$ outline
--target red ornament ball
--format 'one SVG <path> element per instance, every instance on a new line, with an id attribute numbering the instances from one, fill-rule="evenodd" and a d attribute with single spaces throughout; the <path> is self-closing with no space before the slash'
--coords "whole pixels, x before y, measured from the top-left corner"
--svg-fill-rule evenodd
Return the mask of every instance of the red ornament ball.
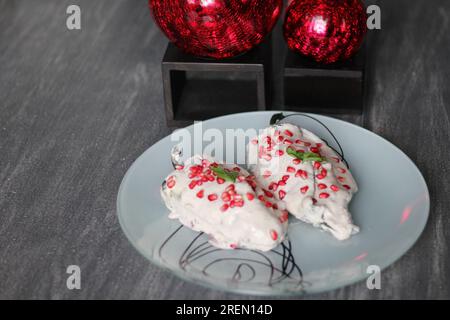
<path id="1" fill-rule="evenodd" d="M 367 16 L 363 5 L 360 0 L 293 0 L 287 10 L 283 28 L 285 38 L 289 48 L 304 55 L 312 58 L 318 62 L 328 64 L 347 59 L 357 52 L 360 47 L 365 35 L 367 27 L 366 26 Z"/>
<path id="2" fill-rule="evenodd" d="M 282 0 L 159 0 L 149 0 L 149 6 L 156 22 L 169 39 L 177 46 L 185 52 L 197 56 L 219 59 L 232 57 L 248 51 L 260 43 L 273 28 L 280 14 L 282 7 Z"/>

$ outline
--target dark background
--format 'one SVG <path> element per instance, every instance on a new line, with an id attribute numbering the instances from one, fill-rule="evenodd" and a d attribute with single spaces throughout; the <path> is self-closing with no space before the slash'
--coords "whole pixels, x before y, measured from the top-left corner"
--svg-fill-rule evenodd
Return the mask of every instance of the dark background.
<path id="1" fill-rule="evenodd" d="M 133 248 L 120 229 L 116 215 L 115 201 L 121 179 L 133 161 L 148 147 L 171 132 L 165 125 L 160 63 L 167 41 L 151 20 L 146 0 L 39 0 L 0 0 L 0 298 L 65 298 L 180 298 L 245 299 L 253 297 L 228 294 L 187 283 L 152 265 Z M 370 76 L 366 113 L 362 116 L 346 116 L 342 118 L 361 125 L 390 140 L 408 154 L 425 176 L 431 193 L 431 215 L 424 233 L 414 247 L 401 259 L 382 273 L 382 290 L 371 291 L 362 283 L 312 297 L 330 299 L 450 298 L 450 213 L 449 153 L 450 149 L 450 67 L 450 2 L 446 0 L 408 0 L 374 1 L 365 4 L 380 4 L 382 12 L 382 31 L 369 31 L 367 38 Z M 69 4 L 79 4 L 82 11 L 82 31 L 69 31 L 66 27 L 66 9 Z M 72 264 L 80 265 L 82 272 L 82 290 L 72 292 L 66 288 L 66 267 Z M 281 61 L 285 50 L 278 26 L 274 33 L 275 61 Z M 274 103 L 282 105 L 281 95 L 276 94 Z M 279 70 L 275 78 L 281 81 Z"/>

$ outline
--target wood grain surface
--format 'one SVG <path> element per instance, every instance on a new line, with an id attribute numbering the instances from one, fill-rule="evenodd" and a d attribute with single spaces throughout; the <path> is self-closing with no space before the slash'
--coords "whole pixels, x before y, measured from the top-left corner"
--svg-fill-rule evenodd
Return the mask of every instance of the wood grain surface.
<path id="1" fill-rule="evenodd" d="M 235 295 L 208 289 L 185 282 L 151 264 L 134 249 L 121 231 L 116 215 L 116 196 L 121 179 L 134 160 L 151 145 L 172 131 L 165 124 L 160 62 L 168 41 L 152 22 L 145 0 L 39 0 L 0 0 L 0 298 L 41 299 L 251 299 L 255 297 Z M 424 233 L 415 246 L 401 259 L 382 273 L 382 289 L 370 291 L 363 283 L 307 298 L 324 299 L 379 299 L 450 298 L 450 183 L 448 177 L 450 173 L 450 66 L 450 2 L 446 0 L 411 0 L 375 1 L 365 3 L 378 3 L 382 10 L 382 30 L 369 32 L 367 40 L 369 57 L 369 93 L 366 112 L 363 116 L 343 117 L 366 127 L 396 144 L 415 162 L 426 178 L 431 194 L 431 215 Z M 70 32 L 66 27 L 66 9 L 69 4 L 79 4 L 82 11 L 82 30 Z M 82 271 L 82 289 L 70 291 L 66 287 L 66 266 L 78 264 Z M 285 50 L 279 24 L 274 33 L 274 63 L 282 61 Z M 275 92 L 275 104 L 282 105 L 281 89 Z M 275 70 L 276 83 L 280 82 L 281 70 Z"/>

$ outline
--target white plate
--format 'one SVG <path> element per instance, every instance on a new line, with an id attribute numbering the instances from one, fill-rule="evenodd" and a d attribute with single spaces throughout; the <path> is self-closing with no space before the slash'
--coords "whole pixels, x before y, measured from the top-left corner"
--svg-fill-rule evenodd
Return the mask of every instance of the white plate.
<path id="1" fill-rule="evenodd" d="M 360 190 L 355 196 L 350 206 L 354 221 L 361 228 L 361 232 L 350 239 L 342 242 L 336 240 L 329 234 L 292 219 L 289 229 L 289 240 L 268 253 L 246 250 L 219 250 L 209 245 L 205 235 L 194 232 L 167 218 L 168 212 L 161 199 L 159 190 L 163 180 L 172 170 L 170 159 L 170 150 L 175 143 L 166 137 L 151 147 L 139 157 L 126 174 L 120 187 L 117 204 L 120 223 L 126 235 L 137 250 L 155 264 L 171 271 L 182 278 L 214 288 L 243 293 L 267 295 L 293 295 L 322 292 L 344 286 L 365 279 L 378 267 L 382 270 L 401 257 L 417 241 L 425 226 L 429 212 L 429 195 L 425 181 L 414 163 L 399 149 L 374 133 L 352 124 L 324 116 L 310 114 L 291 117 L 287 121 L 308 129 L 324 139 L 337 150 L 337 146 L 327 127 L 337 139 L 343 150 Z M 220 117 L 203 122 L 203 129 L 216 128 L 223 131 L 228 128 L 261 129 L 268 126 L 270 118 L 276 112 L 251 112 Z"/>

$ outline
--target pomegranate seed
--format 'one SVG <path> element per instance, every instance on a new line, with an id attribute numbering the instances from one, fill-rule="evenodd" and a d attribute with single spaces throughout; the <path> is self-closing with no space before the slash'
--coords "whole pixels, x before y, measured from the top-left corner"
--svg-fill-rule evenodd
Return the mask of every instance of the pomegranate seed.
<path id="1" fill-rule="evenodd" d="M 211 163 L 207 160 L 205 159 L 202 159 L 201 163 L 202 161 L 202 166 L 205 167 L 209 166 L 210 164 Z"/>
<path id="2" fill-rule="evenodd" d="M 235 206 L 235 201 L 233 200 L 231 200 L 229 206 L 231 207 L 229 208 L 234 208 Z"/>
<path id="3" fill-rule="evenodd" d="M 230 185 L 226 187 L 225 191 L 228 191 L 235 190 L 235 185 L 234 184 L 230 184 Z"/>
<path id="4" fill-rule="evenodd" d="M 273 196 L 273 193 L 267 190 L 263 189 L 265 195 L 270 198 L 273 198 L 274 194 Z"/>
<path id="5" fill-rule="evenodd" d="M 242 195 L 238 194 L 235 194 L 233 198 L 233 199 L 237 201 L 241 201 L 243 199 Z"/>
<path id="6" fill-rule="evenodd" d="M 337 177 L 338 181 L 343 182 L 345 181 L 345 178 L 341 176 L 339 176 Z"/>
<path id="7" fill-rule="evenodd" d="M 320 146 L 321 148 L 323 144 L 321 143 L 316 143 L 316 147 L 320 148 Z"/>
<path id="8" fill-rule="evenodd" d="M 338 163 L 340 162 L 340 159 L 336 157 L 332 157 L 333 160 Z"/>
<path id="9" fill-rule="evenodd" d="M 208 180 L 207 176 L 202 176 L 201 181 L 203 182 L 207 182 Z"/>
<path id="10" fill-rule="evenodd" d="M 288 175 L 283 175 L 282 178 L 283 181 L 287 181 L 288 180 L 290 176 Z"/>
<path id="11" fill-rule="evenodd" d="M 277 138 L 279 142 L 282 142 L 284 139 L 284 137 L 280 135 L 281 136 L 277 136 L 279 137 Z"/>
<path id="12" fill-rule="evenodd" d="M 267 170 L 265 172 L 264 170 L 263 176 L 264 178 L 268 178 L 272 175 L 271 171 Z"/>
<path id="13" fill-rule="evenodd" d="M 342 174 L 346 173 L 346 169 L 342 168 L 338 168 L 338 169 Z"/>
<path id="14" fill-rule="evenodd" d="M 314 165 L 314 169 L 318 170 L 321 166 L 321 163 L 319 162 L 315 162 Z"/>
<path id="15" fill-rule="evenodd" d="M 284 141 L 285 144 L 292 145 L 293 144 L 292 140 L 286 139 Z"/>
<path id="16" fill-rule="evenodd" d="M 295 141 L 296 144 L 300 144 L 303 142 L 299 139 L 298 139 L 296 140 Z"/>
<path id="17" fill-rule="evenodd" d="M 195 188 L 196 184 L 196 181 L 191 181 L 188 186 L 189 186 L 189 187 L 191 190 Z"/>
<path id="18" fill-rule="evenodd" d="M 212 175 L 208 175 L 207 177 L 208 181 L 212 181 L 211 182 L 215 180 L 214 176 Z"/>
<path id="19" fill-rule="evenodd" d="M 284 134 L 290 137 L 294 136 L 293 135 L 293 133 L 289 130 L 286 129 L 284 132 Z"/>
<path id="20" fill-rule="evenodd" d="M 271 238 L 275 241 L 276 240 L 278 239 L 278 235 L 276 231 L 275 230 L 271 230 L 270 233 Z"/>
<path id="21" fill-rule="evenodd" d="M 276 153 L 278 156 L 283 156 L 284 155 L 284 151 L 282 150 L 277 150 Z"/>
<path id="22" fill-rule="evenodd" d="M 330 195 L 328 193 L 324 192 L 322 194 L 321 192 L 319 196 L 321 199 L 325 199 L 329 197 Z"/>
<path id="23" fill-rule="evenodd" d="M 259 157 L 262 157 L 265 153 L 265 152 L 264 148 L 261 144 L 258 149 L 258 153 Z"/>
<path id="24" fill-rule="evenodd" d="M 321 173 L 316 176 L 318 180 L 319 179 L 320 180 L 325 178 L 327 176 L 327 172 L 326 169 L 323 168 L 321 171 Z"/>
<path id="25" fill-rule="evenodd" d="M 319 149 L 316 147 L 312 147 L 311 146 L 310 151 L 314 153 L 319 153 Z"/>
<path id="26" fill-rule="evenodd" d="M 313 205 L 317 204 L 317 200 L 314 198 L 312 198 L 312 201 Z"/>
<path id="27" fill-rule="evenodd" d="M 200 186 L 204 183 L 200 180 L 197 180 L 196 183 L 199 187 Z"/>
<path id="28" fill-rule="evenodd" d="M 274 210 L 278 210 L 278 205 L 277 204 L 273 204 L 273 208 Z"/>
<path id="29" fill-rule="evenodd" d="M 283 210 L 279 218 L 279 221 L 282 223 L 286 222 L 287 220 L 288 222 L 288 216 L 289 216 L 287 211 L 285 210 Z"/>
<path id="30" fill-rule="evenodd" d="M 336 192 L 340 189 L 335 185 L 331 185 L 330 188 L 332 191 Z"/>
<path id="31" fill-rule="evenodd" d="M 265 205 L 267 208 L 271 208 L 273 205 L 270 201 L 266 201 L 265 204 Z"/>
<path id="32" fill-rule="evenodd" d="M 218 184 L 222 184 L 226 181 L 225 180 L 221 178 L 217 178 L 217 182 Z"/>
<path id="33" fill-rule="evenodd" d="M 290 166 L 288 166 L 286 170 L 286 171 L 291 173 L 295 172 L 295 168 L 294 168 Z"/>
<path id="34" fill-rule="evenodd" d="M 239 182 L 243 182 L 247 180 L 246 179 L 245 177 L 240 175 L 240 176 L 237 177 L 237 179 Z"/>
<path id="35" fill-rule="evenodd" d="M 287 193 L 283 190 L 279 190 L 279 194 L 278 192 L 280 200 L 283 200 L 286 194 Z"/>
<path id="36" fill-rule="evenodd" d="M 303 142 L 304 145 L 308 147 L 311 146 L 311 143 L 307 142 Z"/>
<path id="37" fill-rule="evenodd" d="M 258 198 L 259 200 L 264 202 L 265 200 L 265 199 L 263 195 L 259 195 Z"/>
<path id="38" fill-rule="evenodd" d="M 281 179 L 278 183 L 278 186 L 285 186 L 286 185 L 286 181 L 282 180 Z"/>
<path id="39" fill-rule="evenodd" d="M 308 190 L 309 188 L 309 186 L 305 186 L 300 189 L 301 193 L 305 194 Z"/>
<path id="40" fill-rule="evenodd" d="M 247 181 L 247 183 L 253 188 L 251 189 L 255 189 L 257 187 L 256 182 L 252 181 Z"/>
<path id="41" fill-rule="evenodd" d="M 248 192 L 246 195 L 248 200 L 252 201 L 254 199 L 255 195 L 252 193 Z"/>
<path id="42" fill-rule="evenodd" d="M 234 167 L 232 170 L 232 171 L 239 172 L 240 172 L 240 168 L 238 167 Z"/>
<path id="43" fill-rule="evenodd" d="M 306 171 L 299 169 L 296 174 L 295 177 L 300 177 L 304 179 L 307 179 L 308 177 L 308 173 Z"/>
<path id="44" fill-rule="evenodd" d="M 209 201 L 213 201 L 217 200 L 218 197 L 217 194 L 209 194 L 211 195 L 207 195 L 209 196 L 207 197 Z"/>
<path id="45" fill-rule="evenodd" d="M 176 183 L 175 180 L 172 179 L 172 180 L 167 181 L 167 186 L 168 188 L 172 188 L 174 187 Z"/>
<path id="46" fill-rule="evenodd" d="M 232 190 L 228 191 L 228 194 L 232 197 L 234 197 L 236 195 L 236 191 L 235 190 Z"/>
<path id="47" fill-rule="evenodd" d="M 197 192 L 196 196 L 199 198 L 203 198 L 204 194 L 204 190 L 203 189 L 201 190 L 198 192 Z"/>
<path id="48" fill-rule="evenodd" d="M 276 190 L 278 187 L 277 183 L 273 182 L 272 181 L 269 185 L 268 189 L 269 187 L 269 190 L 277 191 Z"/>
<path id="49" fill-rule="evenodd" d="M 188 178 L 190 179 L 192 179 L 197 175 L 193 173 L 189 173 Z"/>
<path id="50" fill-rule="evenodd" d="M 297 158 L 294 158 L 293 161 L 294 164 L 297 165 L 301 163 L 301 160 Z"/>
<path id="51" fill-rule="evenodd" d="M 237 248 L 237 244 L 232 243 L 231 245 L 230 243 L 230 248 L 235 249 Z"/>
<path id="52" fill-rule="evenodd" d="M 227 193 L 229 192 L 223 192 L 221 196 L 221 199 L 225 202 L 229 202 L 231 200 L 231 196 Z"/>
<path id="53" fill-rule="evenodd" d="M 221 211 L 224 212 L 229 208 L 229 205 L 227 204 L 223 204 L 220 208 Z"/>
<path id="54" fill-rule="evenodd" d="M 327 185 L 322 183 L 319 183 L 318 186 L 319 189 L 322 190 L 327 188 Z"/>
<path id="55" fill-rule="evenodd" d="M 244 201 L 242 200 L 238 200 L 240 201 L 236 201 L 235 204 L 237 207 L 243 207 L 244 203 Z"/>
<path id="56" fill-rule="evenodd" d="M 352 189 L 351 188 L 349 185 L 346 184 L 342 186 L 348 190 Z"/>

